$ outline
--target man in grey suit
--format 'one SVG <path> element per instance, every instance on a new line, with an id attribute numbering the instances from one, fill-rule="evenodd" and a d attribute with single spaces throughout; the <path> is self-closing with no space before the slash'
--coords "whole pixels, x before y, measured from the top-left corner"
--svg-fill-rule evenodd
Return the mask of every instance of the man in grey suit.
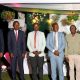
<path id="1" fill-rule="evenodd" d="M 1 77 L 1 57 L 3 56 L 4 48 L 4 43 L 3 34 L 1 30 L 0 31 L 0 80 L 2 80 Z"/>
<path id="2" fill-rule="evenodd" d="M 57 71 L 56 69 L 58 69 L 59 75 L 59 80 L 64 80 L 63 70 L 63 66 L 64 54 L 65 43 L 64 34 L 62 32 L 58 32 L 59 28 L 57 23 L 53 23 L 52 25 L 53 31 L 52 32 L 48 34 L 47 39 L 47 48 L 49 49 L 48 54 L 48 55 L 50 59 L 51 65 L 51 69 L 52 75 L 51 73 L 52 80 L 58 80 L 56 79 L 57 77 L 57 73 L 56 75 Z"/>
<path id="3" fill-rule="evenodd" d="M 24 80 L 24 76 L 23 67 L 23 58 L 26 50 L 25 49 L 25 36 L 23 31 L 19 30 L 19 27 L 20 25 L 18 21 L 14 21 L 13 24 L 14 29 L 9 32 L 8 35 L 8 49 L 11 56 L 11 62 L 12 76 L 13 80 L 16 80 L 16 72 L 17 62 L 18 64 L 20 75 L 21 80 Z"/>

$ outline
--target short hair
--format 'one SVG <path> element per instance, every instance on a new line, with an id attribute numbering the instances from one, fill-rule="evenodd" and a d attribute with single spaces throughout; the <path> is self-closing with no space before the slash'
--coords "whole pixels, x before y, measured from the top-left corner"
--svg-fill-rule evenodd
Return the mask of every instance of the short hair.
<path id="1" fill-rule="evenodd" d="M 39 23 L 35 23 L 34 22 L 33 27 L 36 25 L 40 26 L 39 25 Z"/>
<path id="2" fill-rule="evenodd" d="M 54 25 L 58 25 L 58 23 L 56 22 L 54 23 L 52 23 L 52 27 L 54 27 Z"/>
<path id="3" fill-rule="evenodd" d="M 72 26 L 75 27 L 75 31 L 77 29 L 75 25 L 71 25 L 70 27 L 70 31 Z"/>
<path id="4" fill-rule="evenodd" d="M 14 27 L 15 23 L 21 24 L 17 21 L 14 21 L 13 24 Z"/>

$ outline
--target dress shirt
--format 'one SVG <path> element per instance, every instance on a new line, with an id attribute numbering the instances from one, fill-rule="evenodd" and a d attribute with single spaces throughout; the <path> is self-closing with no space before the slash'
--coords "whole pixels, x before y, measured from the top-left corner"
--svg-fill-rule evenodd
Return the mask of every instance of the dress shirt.
<path id="1" fill-rule="evenodd" d="M 54 42 L 54 44 L 53 44 L 55 47 L 54 47 L 53 52 L 56 50 L 58 50 L 58 32 L 53 32 L 53 39 L 57 40 Z M 56 38 L 56 39 L 55 38 Z"/>
<path id="2" fill-rule="evenodd" d="M 39 56 L 44 56 L 44 51 L 46 44 L 45 37 L 43 32 L 39 31 L 36 32 L 36 47 L 34 47 L 34 39 L 35 31 L 31 31 L 33 32 L 28 33 L 28 37 L 27 44 L 28 47 L 30 52 L 29 56 L 30 56 L 34 57 L 35 55 L 31 52 L 36 51 L 41 51 L 41 55 L 40 53 Z"/>
<path id="3" fill-rule="evenodd" d="M 14 30 L 15 35 L 16 37 L 16 31 L 18 36 L 18 30 Z"/>

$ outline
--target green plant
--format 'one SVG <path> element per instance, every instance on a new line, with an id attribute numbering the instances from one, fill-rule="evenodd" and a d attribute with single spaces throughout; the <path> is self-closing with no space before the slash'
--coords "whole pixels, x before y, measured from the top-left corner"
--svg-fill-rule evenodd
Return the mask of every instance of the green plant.
<path id="1" fill-rule="evenodd" d="M 73 21 L 77 21 L 79 16 L 80 15 L 68 15 L 67 17 L 68 21 L 75 20 Z"/>

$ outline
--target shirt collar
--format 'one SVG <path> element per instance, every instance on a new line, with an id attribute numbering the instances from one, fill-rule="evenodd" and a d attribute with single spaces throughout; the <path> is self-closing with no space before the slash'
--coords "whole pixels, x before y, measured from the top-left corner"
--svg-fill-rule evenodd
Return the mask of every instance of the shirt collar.
<path id="1" fill-rule="evenodd" d="M 39 31 L 36 31 L 37 34 Z M 34 32 L 35 32 L 35 31 L 34 30 Z"/>
<path id="2" fill-rule="evenodd" d="M 17 31 L 18 33 L 19 30 L 14 30 L 15 34 L 16 32 Z"/>

